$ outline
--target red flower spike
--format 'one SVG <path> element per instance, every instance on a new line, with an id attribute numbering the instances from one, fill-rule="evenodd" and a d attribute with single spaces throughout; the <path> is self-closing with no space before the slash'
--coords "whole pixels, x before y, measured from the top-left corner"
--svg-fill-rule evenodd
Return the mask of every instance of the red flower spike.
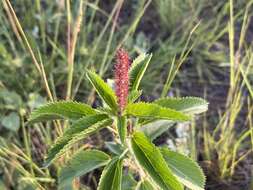
<path id="1" fill-rule="evenodd" d="M 120 48 L 119 50 L 118 48 L 116 55 L 115 74 L 115 90 L 119 107 L 120 107 L 120 111 L 121 113 L 124 109 L 127 103 L 128 95 L 129 77 L 128 73 L 129 69 L 130 63 L 129 55 L 128 54 L 124 49 Z"/>

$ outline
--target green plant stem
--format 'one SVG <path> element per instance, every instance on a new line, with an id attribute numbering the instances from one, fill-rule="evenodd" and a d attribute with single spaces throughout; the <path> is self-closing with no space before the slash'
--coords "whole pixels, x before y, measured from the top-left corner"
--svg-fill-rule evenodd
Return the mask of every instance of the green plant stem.
<path id="1" fill-rule="evenodd" d="M 21 124 L 22 130 L 24 141 L 24 142 L 26 153 L 28 156 L 31 161 L 32 159 L 31 155 L 31 151 L 28 141 L 28 137 L 24 124 L 24 120 L 22 116 L 20 117 L 21 119 Z M 30 165 L 30 170 L 33 176 L 34 176 L 34 173 L 32 165 Z"/>
<path id="2" fill-rule="evenodd" d="M 230 10 L 230 21 L 228 27 L 229 25 L 229 40 L 230 56 L 230 85 L 232 89 L 234 86 L 235 79 L 234 81 L 235 73 L 235 68 L 234 51 L 234 21 L 233 4 L 233 0 L 229 0 Z"/>
<path id="3" fill-rule="evenodd" d="M 41 0 L 36 0 L 36 5 L 38 13 L 40 16 L 39 22 L 40 30 L 41 35 L 42 39 L 43 52 L 45 53 L 46 51 L 46 39 L 45 24 L 45 20 L 43 12 L 42 14 L 41 5 Z"/>

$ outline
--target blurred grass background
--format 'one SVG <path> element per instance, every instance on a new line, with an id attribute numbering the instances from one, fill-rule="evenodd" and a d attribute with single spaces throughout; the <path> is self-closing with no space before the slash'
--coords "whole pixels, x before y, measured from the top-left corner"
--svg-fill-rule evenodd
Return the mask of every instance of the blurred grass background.
<path id="1" fill-rule="evenodd" d="M 0 190 L 11 189 L 55 189 L 57 185 L 57 172 L 60 166 L 59 164 L 49 169 L 42 169 L 41 165 L 48 148 L 61 131 L 56 129 L 49 123 L 45 125 L 41 124 L 28 128 L 23 126 L 31 110 L 48 101 L 54 101 L 62 99 L 71 99 L 87 102 L 96 106 L 95 96 L 93 91 L 84 77 L 85 68 L 93 68 L 105 79 L 112 79 L 114 56 L 116 49 L 121 46 L 128 50 L 132 58 L 143 52 L 154 53 L 150 66 L 145 74 L 142 86 L 145 95 L 144 99 L 150 100 L 162 96 L 198 96 L 206 98 L 210 104 L 209 111 L 195 121 L 174 127 L 155 141 L 159 144 L 165 144 L 187 154 L 198 161 L 203 168 L 207 177 L 207 189 L 235 190 L 253 190 L 253 162 L 252 157 L 253 135 L 252 131 L 253 109 L 252 99 L 253 95 L 253 55 L 252 46 L 253 32 L 252 28 L 253 0 L 131 0 L 127 1 L 121 0 L 20 0 L 2 0 L 0 8 Z M 90 174 L 83 179 L 82 189 L 88 189 L 97 185 L 95 174 Z M 101 135 L 98 134 L 94 141 L 99 146 L 104 147 Z"/>

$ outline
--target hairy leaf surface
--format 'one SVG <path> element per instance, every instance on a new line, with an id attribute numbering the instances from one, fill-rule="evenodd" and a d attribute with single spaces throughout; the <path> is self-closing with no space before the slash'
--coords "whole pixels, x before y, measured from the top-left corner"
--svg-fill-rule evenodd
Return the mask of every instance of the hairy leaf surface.
<path id="1" fill-rule="evenodd" d="M 196 97 L 190 97 L 176 98 L 168 97 L 166 98 L 162 98 L 155 101 L 153 102 L 156 104 L 160 105 L 160 106 L 172 109 L 179 111 L 181 111 L 188 114 L 198 114 L 207 111 L 208 107 L 208 104 L 204 99 Z"/>
<path id="2" fill-rule="evenodd" d="M 152 140 L 152 141 L 158 137 L 166 131 L 175 124 L 175 122 L 166 120 L 157 120 L 159 121 L 155 121 L 147 124 L 139 128 L 140 131 L 144 132 L 144 134 Z"/>
<path id="3" fill-rule="evenodd" d="M 187 115 L 185 115 L 185 114 L 178 111 L 173 110 L 169 108 L 165 108 L 158 105 L 157 104 L 140 102 L 141 103 L 138 103 L 128 104 L 126 108 L 126 113 L 129 115 L 137 117 L 155 119 L 161 119 L 177 121 L 187 121 L 191 119 L 192 118 Z"/>
<path id="4" fill-rule="evenodd" d="M 110 119 L 104 119 L 107 117 L 104 115 L 94 115 L 96 116 L 91 116 L 88 118 L 86 117 L 81 119 L 75 123 L 75 124 L 65 131 L 64 135 L 56 140 L 56 142 L 49 151 L 45 164 L 46 167 L 52 163 L 53 161 L 57 159 L 63 154 L 77 142 L 85 138 L 99 130 L 112 124 L 112 120 Z"/>
<path id="5" fill-rule="evenodd" d="M 127 172 L 129 173 L 124 175 L 124 171 L 123 174 L 122 179 L 121 190 L 136 190 L 136 187 L 137 183 L 130 171 Z"/>
<path id="6" fill-rule="evenodd" d="M 136 58 L 133 62 L 129 72 L 130 78 L 130 87 L 131 91 L 136 90 L 138 90 L 139 85 L 142 78 L 147 68 L 152 57 L 152 54 L 142 54 Z"/>
<path id="7" fill-rule="evenodd" d="M 87 77 L 93 86 L 96 90 L 99 95 L 102 99 L 112 110 L 116 111 L 117 109 L 117 101 L 116 96 L 114 92 L 111 87 L 102 80 L 104 79 L 101 79 L 99 75 L 98 76 L 95 72 L 89 71 L 88 70 L 86 74 L 87 76 Z"/>
<path id="8" fill-rule="evenodd" d="M 141 96 L 142 92 L 141 90 L 134 90 L 130 92 L 128 98 L 128 103 L 133 103 Z"/>
<path id="9" fill-rule="evenodd" d="M 98 190 L 121 190 L 122 172 L 122 167 L 123 167 L 122 163 L 122 159 L 119 159 L 119 157 L 114 157 L 110 162 L 104 169 L 102 173 L 98 187 Z"/>
<path id="10" fill-rule="evenodd" d="M 32 124 L 37 122 L 41 122 L 50 120 L 61 119 L 68 119 L 75 120 L 80 118 L 84 116 L 96 114 L 96 111 L 88 105 L 87 104 L 70 101 L 58 101 L 60 102 L 55 102 L 49 103 L 40 107 L 31 113 L 30 117 L 27 124 Z"/>
<path id="11" fill-rule="evenodd" d="M 172 171 L 174 175 L 178 178 L 178 180 L 182 183 L 187 187 L 193 190 L 204 190 L 205 182 L 205 177 L 202 170 L 198 165 L 198 164 L 191 159 L 183 155 L 169 150 L 170 149 L 165 148 L 161 148 L 161 152 L 167 164 Z"/>
<path id="12" fill-rule="evenodd" d="M 124 152 L 125 149 L 121 144 L 114 141 L 106 141 L 105 143 L 105 147 L 112 153 L 119 156 L 120 155 Z"/>
<path id="13" fill-rule="evenodd" d="M 72 183 L 72 182 L 75 177 L 79 177 L 95 169 L 103 166 L 107 164 L 110 160 L 110 156 L 106 154 L 103 152 L 96 150 L 81 150 L 75 154 L 61 170 L 59 176 L 59 186 L 62 187 L 66 186 L 68 184 Z"/>
<path id="14" fill-rule="evenodd" d="M 132 149 L 136 158 L 139 163 L 147 172 L 150 176 L 162 189 L 179 190 L 183 190 L 183 189 L 182 185 L 178 182 L 177 178 L 173 175 L 171 170 L 170 169 L 167 165 L 160 151 L 159 150 L 142 132 L 135 132 L 132 137 L 131 142 Z"/>
<path id="15" fill-rule="evenodd" d="M 144 181 L 140 181 L 137 186 L 136 189 L 137 190 L 154 190 L 154 188 L 152 184 L 147 180 L 142 180 Z"/>

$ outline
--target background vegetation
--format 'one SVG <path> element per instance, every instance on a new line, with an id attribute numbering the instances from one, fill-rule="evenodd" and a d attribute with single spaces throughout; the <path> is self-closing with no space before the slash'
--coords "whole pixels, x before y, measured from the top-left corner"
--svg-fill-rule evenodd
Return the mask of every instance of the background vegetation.
<path id="1" fill-rule="evenodd" d="M 57 173 L 61 163 L 49 169 L 41 169 L 42 162 L 48 148 L 62 130 L 49 123 L 35 125 L 28 128 L 24 126 L 30 112 L 47 101 L 66 99 L 71 99 L 88 102 L 95 107 L 98 103 L 94 91 L 84 77 L 86 68 L 93 68 L 104 78 L 109 80 L 113 78 L 112 72 L 115 52 L 118 47 L 122 46 L 129 51 L 132 58 L 143 52 L 153 52 L 153 58 L 141 84 L 146 96 L 142 98 L 148 101 L 161 96 L 171 95 L 176 96 L 190 95 L 204 97 L 210 102 L 209 111 L 193 122 L 171 127 L 166 134 L 156 139 L 156 144 L 165 144 L 186 154 L 198 161 L 203 168 L 207 177 L 206 189 L 253 189 L 252 166 L 253 127 L 252 120 L 253 75 L 252 26 L 253 1 L 249 0 L 132 0 L 128 1 L 120 0 L 87 0 L 79 1 L 61 0 L 57 1 L 47 0 L 22 0 L 14 1 L 2 0 L 0 10 L 0 189 L 56 189 Z M 108 144 L 103 141 L 110 141 L 114 137 L 105 129 L 103 132 L 92 137 L 81 146 L 97 146 L 106 149 Z M 98 179 L 101 171 L 97 171 L 82 178 L 77 186 L 81 188 L 96 188 Z"/>

